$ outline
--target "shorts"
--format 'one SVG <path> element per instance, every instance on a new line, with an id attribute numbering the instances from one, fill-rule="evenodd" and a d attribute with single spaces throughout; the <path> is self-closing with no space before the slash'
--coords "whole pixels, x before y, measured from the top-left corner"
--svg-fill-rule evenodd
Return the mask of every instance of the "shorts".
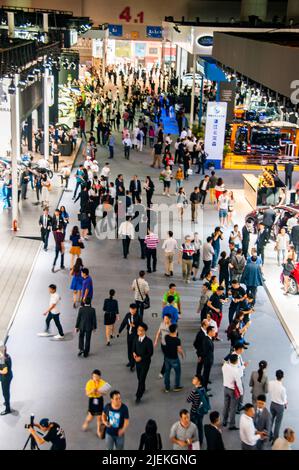
<path id="1" fill-rule="evenodd" d="M 69 253 L 73 255 L 75 255 L 80 256 L 81 252 L 81 248 L 78 246 L 72 246 L 70 249 Z"/>
<path id="2" fill-rule="evenodd" d="M 225 209 L 220 209 L 219 212 L 219 216 L 220 218 L 224 218 L 227 217 L 228 211 Z"/>
<path id="3" fill-rule="evenodd" d="M 89 402 L 88 411 L 92 416 L 99 416 L 102 414 L 104 402 L 103 401 L 103 397 L 100 397 L 96 399 L 94 398 L 89 398 Z"/>
<path id="4" fill-rule="evenodd" d="M 170 188 L 170 186 L 171 182 L 169 181 L 165 181 L 164 179 L 164 188 Z"/>

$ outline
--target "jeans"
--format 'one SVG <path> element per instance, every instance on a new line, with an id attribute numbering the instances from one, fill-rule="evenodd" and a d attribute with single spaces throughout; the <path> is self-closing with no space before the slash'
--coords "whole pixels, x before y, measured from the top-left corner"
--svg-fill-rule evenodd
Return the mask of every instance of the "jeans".
<path id="1" fill-rule="evenodd" d="M 279 433 L 283 417 L 284 411 L 284 405 L 281 405 L 274 402 L 271 402 L 270 408 L 271 418 L 272 416 L 271 423 L 271 433 L 270 440 L 273 436 L 273 441 L 274 441 L 279 437 Z M 273 430 L 273 424 L 274 426 L 274 433 Z"/>
<path id="2" fill-rule="evenodd" d="M 164 362 L 165 360 L 165 370 L 164 377 L 165 389 L 170 390 L 170 377 L 171 369 L 173 368 L 175 372 L 175 388 L 181 387 L 180 386 L 181 370 L 181 366 L 180 361 L 177 357 L 177 359 L 172 359 L 165 357 Z"/>
<path id="3" fill-rule="evenodd" d="M 2 391 L 4 399 L 5 410 L 10 412 L 11 411 L 10 404 L 10 387 L 11 379 L 9 380 L 2 378 L 1 384 L 2 388 Z"/>
<path id="4" fill-rule="evenodd" d="M 204 416 L 196 413 L 197 414 L 191 414 L 190 418 L 193 423 L 197 426 L 200 445 L 201 446 L 202 446 L 203 440 L 203 434 L 204 436 L 203 429 L 203 420 Z"/>
<path id="5" fill-rule="evenodd" d="M 114 156 L 114 146 L 109 146 L 109 155 L 110 153 L 109 158 L 113 158 Z"/>
<path id="6" fill-rule="evenodd" d="M 141 321 L 143 321 L 144 307 L 144 303 L 143 301 L 135 300 L 135 304 L 137 305 L 137 314 L 138 314 Z"/>
<path id="7" fill-rule="evenodd" d="M 176 180 L 176 193 L 180 192 L 179 191 L 179 188 L 182 187 L 183 187 L 183 180 Z"/>
<path id="8" fill-rule="evenodd" d="M 280 265 L 281 259 L 282 256 L 282 262 L 284 262 L 286 253 L 286 250 L 284 249 L 280 250 L 277 250 L 277 259 L 278 265 Z"/>
<path id="9" fill-rule="evenodd" d="M 53 314 L 50 312 L 47 317 L 46 320 L 46 330 L 48 333 L 49 329 L 51 320 L 53 319 L 58 330 L 60 336 L 64 336 L 64 334 L 61 323 L 60 322 L 60 314 Z"/>
<path id="10" fill-rule="evenodd" d="M 238 400 L 235 398 L 234 394 L 234 390 L 231 389 L 227 387 L 224 387 L 224 401 L 223 418 L 223 422 L 225 425 L 228 421 L 228 418 L 230 418 L 229 422 L 229 426 L 231 427 L 235 426 L 235 418 L 238 404 Z"/>
<path id="11" fill-rule="evenodd" d="M 220 248 L 215 248 L 214 246 L 214 251 L 212 263 L 212 268 L 216 268 L 217 263 L 219 256 L 220 252 Z"/>
<path id="12" fill-rule="evenodd" d="M 113 436 L 109 434 L 106 432 L 105 440 L 106 444 L 106 450 L 114 450 L 114 446 L 116 450 L 123 450 L 124 448 L 124 436 Z"/>
<path id="13" fill-rule="evenodd" d="M 131 238 L 128 236 L 126 236 L 126 237 L 122 239 L 123 249 L 123 254 L 124 258 L 127 258 L 127 256 L 129 253 L 129 245 L 130 247 Z"/>
<path id="14" fill-rule="evenodd" d="M 44 244 L 44 249 L 46 250 L 48 247 L 48 242 L 50 230 L 46 229 L 43 226 L 41 229 L 41 237 Z"/>
<path id="15" fill-rule="evenodd" d="M 147 261 L 147 269 L 150 273 L 151 271 L 151 257 L 153 260 L 153 271 L 156 271 L 157 259 L 157 250 L 155 249 L 148 249 L 148 247 L 146 251 Z"/>

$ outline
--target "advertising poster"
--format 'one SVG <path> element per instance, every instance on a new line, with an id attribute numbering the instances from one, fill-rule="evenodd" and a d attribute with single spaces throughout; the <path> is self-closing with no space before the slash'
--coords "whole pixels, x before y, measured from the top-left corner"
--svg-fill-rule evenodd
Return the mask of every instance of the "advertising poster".
<path id="1" fill-rule="evenodd" d="M 227 102 L 208 102 L 206 118 L 205 135 L 205 150 L 207 154 L 207 159 L 215 161 L 215 165 L 218 169 L 221 165 L 221 162 L 223 158 L 223 150 L 224 146 L 225 132 L 227 109 Z M 216 162 L 218 160 L 218 165 Z"/>

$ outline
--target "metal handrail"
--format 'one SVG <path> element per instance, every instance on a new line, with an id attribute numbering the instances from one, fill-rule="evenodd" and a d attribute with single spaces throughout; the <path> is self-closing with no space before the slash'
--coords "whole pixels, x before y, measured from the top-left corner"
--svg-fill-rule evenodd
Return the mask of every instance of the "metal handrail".
<path id="1" fill-rule="evenodd" d="M 0 8 L 1 9 L 8 11 L 23 11 L 37 13 L 51 13 L 65 15 L 73 15 L 73 11 L 62 10 L 46 9 L 39 8 L 25 7 L 2 5 Z"/>

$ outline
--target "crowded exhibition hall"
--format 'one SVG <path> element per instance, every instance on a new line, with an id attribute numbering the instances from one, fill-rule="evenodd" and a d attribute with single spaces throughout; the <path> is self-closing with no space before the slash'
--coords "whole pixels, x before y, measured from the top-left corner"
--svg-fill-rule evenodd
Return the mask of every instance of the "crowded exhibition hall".
<path id="1" fill-rule="evenodd" d="M 108 5 L 102 0 L 5 0 L 0 9 L 0 287 L 0 450 L 39 450 L 98 451 L 101 464 L 134 467 L 141 462 L 154 466 L 212 462 L 205 451 L 257 451 L 245 457 L 262 462 L 276 458 L 275 450 L 299 450 L 299 317 L 299 0 L 196 0 L 127 2 L 111 0 Z"/>

